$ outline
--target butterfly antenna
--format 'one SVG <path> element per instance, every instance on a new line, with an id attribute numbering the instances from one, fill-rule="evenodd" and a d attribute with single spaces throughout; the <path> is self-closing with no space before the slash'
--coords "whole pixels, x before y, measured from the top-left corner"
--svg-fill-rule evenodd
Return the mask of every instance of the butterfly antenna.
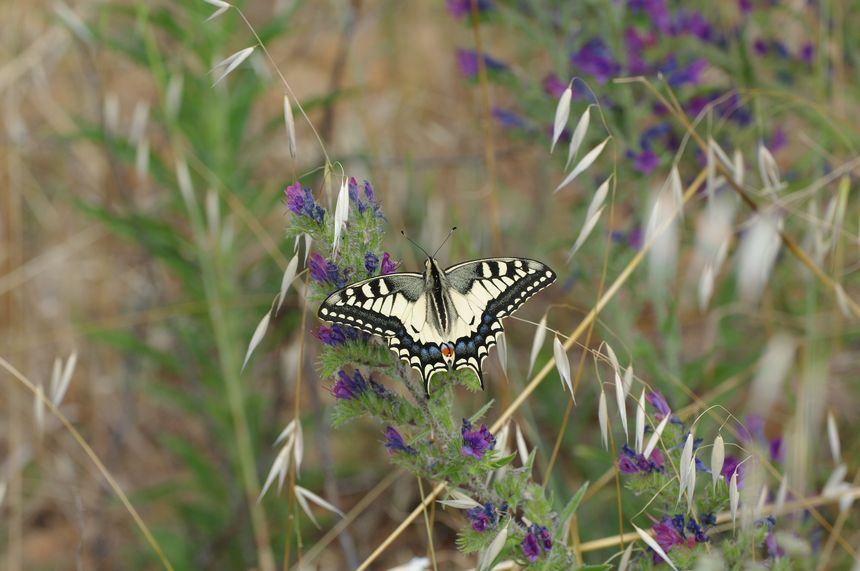
<path id="1" fill-rule="evenodd" d="M 437 254 L 452 235 L 457 228 L 456 226 L 453 226 L 446 237 L 439 246 L 434 253 L 432 257 L 435 258 L 436 254 Z"/>
<path id="2" fill-rule="evenodd" d="M 401 230 L 401 235 L 404 237 L 412 244 L 421 251 L 429 258 L 433 257 L 431 256 L 430 256 L 428 252 L 420 245 L 411 239 L 405 232 L 405 230 Z"/>

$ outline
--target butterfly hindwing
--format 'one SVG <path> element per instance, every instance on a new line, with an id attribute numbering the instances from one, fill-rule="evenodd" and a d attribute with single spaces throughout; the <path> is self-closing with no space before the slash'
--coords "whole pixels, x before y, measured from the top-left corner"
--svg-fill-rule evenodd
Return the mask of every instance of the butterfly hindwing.
<path id="1" fill-rule="evenodd" d="M 552 283 L 557 277 L 548 266 L 536 261 L 522 258 L 491 258 L 467 262 L 453 266 L 445 271 L 461 323 L 468 324 L 466 334 L 456 339 L 454 369 L 468 368 L 474 371 L 481 381 L 483 388 L 482 366 L 490 348 L 496 344 L 497 336 L 504 331 L 500 319 L 511 314 L 532 296 Z"/>

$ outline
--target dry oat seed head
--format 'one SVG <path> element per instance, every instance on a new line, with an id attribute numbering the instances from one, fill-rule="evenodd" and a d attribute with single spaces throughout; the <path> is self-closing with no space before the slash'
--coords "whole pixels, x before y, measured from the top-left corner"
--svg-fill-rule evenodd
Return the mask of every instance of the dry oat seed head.
<path id="1" fill-rule="evenodd" d="M 425 557 L 414 557 L 405 564 L 390 568 L 387 571 L 430 571 L 431 562 L 429 558 Z"/>
<path id="2" fill-rule="evenodd" d="M 219 83 L 240 65 L 249 57 L 254 53 L 256 46 L 250 46 L 235 53 L 213 66 L 212 73 L 220 72 L 220 74 L 214 82 L 213 87 Z"/>
<path id="3" fill-rule="evenodd" d="M 598 415 L 599 424 L 601 435 L 602 443 L 605 449 L 609 449 L 608 420 L 608 410 L 605 392 L 601 389 L 599 400 Z"/>
<path id="4" fill-rule="evenodd" d="M 499 360 L 501 367 L 506 378 L 508 374 L 507 371 L 507 354 L 506 339 L 504 331 L 503 331 L 496 335 L 496 346 L 497 356 Z"/>
<path id="5" fill-rule="evenodd" d="M 575 401 L 571 379 L 569 359 L 564 348 L 557 335 L 554 338 L 553 348 L 554 350 L 554 360 L 562 382 L 563 387 L 568 389 L 575 403 Z"/>
<path id="6" fill-rule="evenodd" d="M 629 443 L 627 414 L 626 407 L 624 387 L 620 376 L 617 370 L 614 373 L 616 401 L 619 411 L 620 416 L 625 438 L 625 443 Z"/>
<path id="7" fill-rule="evenodd" d="M 229 3 L 225 2 L 222 0 L 203 0 L 207 3 L 217 8 L 217 10 L 210 15 L 205 21 L 208 22 L 216 18 L 232 7 Z"/>
<path id="8" fill-rule="evenodd" d="M 841 448 L 837 425 L 835 419 L 831 410 L 829 410 L 827 414 L 827 431 L 829 444 L 834 463 L 839 464 L 841 463 Z"/>
<path id="9" fill-rule="evenodd" d="M 54 11 L 57 16 L 80 40 L 89 45 L 92 45 L 94 39 L 91 32 L 83 20 L 68 5 L 59 1 L 54 3 Z"/>
<path id="10" fill-rule="evenodd" d="M 715 279 L 713 267 L 708 263 L 703 270 L 699 280 L 698 291 L 698 302 L 700 311 L 703 312 L 707 311 L 713 292 Z"/>
<path id="11" fill-rule="evenodd" d="M 675 197 L 663 187 L 654 200 L 645 235 L 647 243 L 651 243 L 651 248 L 648 254 L 649 266 L 649 274 L 651 285 L 656 291 L 664 291 L 666 282 L 675 274 L 679 247 L 678 226 L 675 214 L 677 206 Z"/>
<path id="12" fill-rule="evenodd" d="M 507 525 L 501 529 L 485 551 L 479 552 L 477 571 L 490 571 L 493 563 L 504 547 L 508 536 L 508 527 Z"/>
<path id="13" fill-rule="evenodd" d="M 687 491 L 687 512 L 690 513 L 693 511 L 693 500 L 695 493 L 695 487 L 697 474 L 695 457 L 695 453 L 694 451 L 688 466 L 688 474 L 686 479 Z"/>
<path id="14" fill-rule="evenodd" d="M 482 507 L 482 504 L 473 499 L 468 495 L 457 489 L 452 489 L 449 493 L 449 499 L 445 500 L 440 500 L 437 502 L 446 506 L 458 509 L 470 509 L 476 507 Z"/>
<path id="15" fill-rule="evenodd" d="M 775 504 L 775 510 L 777 513 L 781 513 L 787 498 L 788 490 L 788 485 L 787 476 L 783 475 L 781 479 L 780 486 L 778 490 L 774 504 Z"/>
<path id="16" fill-rule="evenodd" d="M 293 281 L 296 275 L 298 266 L 298 252 L 290 260 L 284 273 L 282 279 L 278 300 L 276 312 L 280 310 L 283 304 L 288 288 Z"/>
<path id="17" fill-rule="evenodd" d="M 646 390 L 643 388 L 641 396 L 637 406 L 636 415 L 635 438 L 634 445 L 636 453 L 641 453 L 643 449 L 645 429 L 645 418 L 646 414 L 645 410 L 646 396 Z"/>
<path id="18" fill-rule="evenodd" d="M 290 434 L 275 459 L 272 465 L 259 495 L 256 501 L 260 502 L 276 478 L 278 479 L 278 493 L 282 490 L 283 484 L 285 480 L 290 461 L 292 448 L 294 444 L 295 438 L 295 434 Z"/>
<path id="19" fill-rule="evenodd" d="M 721 474 L 725 459 L 725 446 L 723 438 L 721 434 L 718 434 L 714 441 L 711 453 L 711 460 L 710 464 L 712 475 L 713 485 L 713 489 L 716 489 L 717 482 L 722 479 Z"/>
<path id="20" fill-rule="evenodd" d="M 165 92 L 165 109 L 166 113 L 169 118 L 175 118 L 181 106 L 184 83 L 184 76 L 180 73 L 173 73 L 170 77 Z"/>
<path id="21" fill-rule="evenodd" d="M 601 207 L 589 218 L 586 221 L 582 227 L 578 236 L 574 244 L 568 253 L 566 261 L 568 264 L 572 259 L 572 258 L 592 232 L 600 218 L 605 207 Z"/>
<path id="22" fill-rule="evenodd" d="M 641 539 L 662 559 L 675 571 L 679 570 L 670 559 L 666 553 L 653 537 L 649 533 L 634 525 L 634 528 Z"/>
<path id="23" fill-rule="evenodd" d="M 44 433 L 45 425 L 45 405 L 44 401 L 45 399 L 44 390 L 40 382 L 37 386 L 34 398 L 34 417 L 39 437 Z"/>
<path id="24" fill-rule="evenodd" d="M 651 436 L 643 452 L 644 458 L 649 458 L 651 454 L 656 447 L 665 428 L 671 417 L 671 410 L 660 422 Z"/>
<path id="25" fill-rule="evenodd" d="M 267 312 L 259 322 L 253 334 L 245 355 L 241 369 L 244 370 L 251 355 L 262 340 L 267 330 L 272 312 Z"/>
<path id="26" fill-rule="evenodd" d="M 554 191 L 554 193 L 557 192 L 569 184 L 578 176 L 592 165 L 600 155 L 604 148 L 612 137 L 608 137 L 592 149 L 584 156 L 574 168 L 572 172 L 560 183 Z"/>
<path id="27" fill-rule="evenodd" d="M 782 387 L 789 372 L 793 370 L 797 343 L 793 337 L 786 333 L 781 332 L 776 334 L 769 340 L 764 353 L 758 363 L 756 375 L 753 381 L 749 400 L 752 412 L 765 418 L 776 400 L 782 393 Z"/>
<path id="28" fill-rule="evenodd" d="M 634 545 L 634 543 L 630 542 L 620 558 L 618 569 L 617 571 L 625 571 L 628 569 Z"/>
<path id="29" fill-rule="evenodd" d="M 73 352 L 66 361 L 62 368 L 62 372 L 57 378 L 56 384 L 52 381 L 50 387 L 50 401 L 56 406 L 60 405 L 66 393 L 75 369 L 77 361 L 77 352 Z M 55 360 L 55 367 L 57 362 Z"/>
<path id="30" fill-rule="evenodd" d="M 545 339 L 547 330 L 547 315 L 544 314 L 539 323 L 536 329 L 532 345 L 530 356 L 528 372 L 527 376 L 530 377 L 535 363 Z"/>
<path id="31" fill-rule="evenodd" d="M 737 271 L 738 288 L 743 300 L 749 302 L 754 302 L 759 299 L 767 283 L 776 260 L 780 249 L 779 220 L 775 214 L 762 212 L 754 215 L 741 242 L 738 254 Z"/>
<path id="32" fill-rule="evenodd" d="M 295 159 L 297 156 L 297 147 L 296 138 L 295 123 L 291 104 L 288 96 L 285 93 L 283 103 L 285 124 L 288 140 L 288 147 L 291 158 Z"/>
<path id="33" fill-rule="evenodd" d="M 524 436 L 520 428 L 519 424 L 515 424 L 515 438 L 520 459 L 523 466 L 527 465 L 528 458 L 530 453 L 527 446 Z"/>
<path id="34" fill-rule="evenodd" d="M 345 515 L 341 510 L 318 495 L 296 484 L 295 489 L 296 497 L 305 512 L 318 528 L 319 526 L 313 516 L 307 501 L 308 500 L 319 506 L 340 516 L 341 517 L 345 517 Z"/>
<path id="35" fill-rule="evenodd" d="M 730 506 L 730 510 L 733 524 L 736 523 L 739 499 L 739 493 L 737 480 L 738 472 L 736 468 L 731 477 L 729 486 Z"/>
<path id="36" fill-rule="evenodd" d="M 553 135 L 550 152 L 552 153 L 556 144 L 562 133 L 568 121 L 570 110 L 572 95 L 572 87 L 569 83 L 559 99 L 555 113 L 553 128 Z"/>
<path id="37" fill-rule="evenodd" d="M 680 482 L 678 499 L 680 500 L 683 491 L 686 486 L 689 473 L 688 466 L 693 456 L 694 434 L 692 428 L 685 441 L 679 463 L 679 478 Z"/>
<path id="38" fill-rule="evenodd" d="M 590 120 L 590 110 L 591 106 L 589 105 L 581 116 L 573 133 L 569 147 L 567 160 L 565 166 L 565 170 L 567 169 L 572 161 L 576 156 L 583 142 L 589 126 Z"/>
<path id="39" fill-rule="evenodd" d="M 334 217 L 334 235 L 332 248 L 333 252 L 333 257 L 336 257 L 339 249 L 341 233 L 348 219 L 349 204 L 348 187 L 347 177 L 344 177 L 338 194 Z"/>

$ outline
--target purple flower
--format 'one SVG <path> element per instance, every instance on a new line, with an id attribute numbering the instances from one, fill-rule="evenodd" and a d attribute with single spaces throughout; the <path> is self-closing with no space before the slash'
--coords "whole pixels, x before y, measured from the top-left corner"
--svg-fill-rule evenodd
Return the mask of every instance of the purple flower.
<path id="1" fill-rule="evenodd" d="M 523 553 L 530 562 L 536 562 L 541 553 L 537 535 L 530 529 L 521 543 L 521 548 Z"/>
<path id="2" fill-rule="evenodd" d="M 622 448 L 618 461 L 618 466 L 620 471 L 627 474 L 644 473 L 662 472 L 664 468 L 664 459 L 661 451 L 656 448 L 651 452 L 650 456 L 647 460 L 642 453 L 638 454 L 635 451 L 625 444 Z"/>
<path id="3" fill-rule="evenodd" d="M 685 67 L 672 71 L 664 71 L 668 77 L 668 83 L 675 87 L 687 84 L 695 85 L 699 83 L 701 74 L 710 66 L 707 60 L 699 58 L 694 60 Z M 674 68 L 674 64 L 670 62 L 669 69 Z"/>
<path id="4" fill-rule="evenodd" d="M 398 452 L 403 452 L 411 455 L 418 453 L 415 449 L 405 444 L 404 440 L 398 431 L 391 426 L 388 426 L 386 430 L 386 441 L 385 446 L 388 450 L 389 454 L 393 455 Z"/>
<path id="5" fill-rule="evenodd" d="M 730 484 L 731 479 L 736 470 L 738 475 L 737 480 L 739 490 L 743 487 L 743 476 L 744 472 L 743 465 L 741 465 L 739 459 L 732 455 L 725 456 L 723 467 L 722 466 L 721 474 L 725 479 L 727 484 Z"/>
<path id="6" fill-rule="evenodd" d="M 745 15 L 751 13 L 753 9 L 752 0 L 738 0 L 738 6 L 741 13 Z"/>
<path id="7" fill-rule="evenodd" d="M 367 389 L 368 385 L 364 378 L 358 370 L 354 371 L 354 376 L 351 377 L 341 369 L 338 373 L 338 379 L 331 390 L 336 399 L 341 400 L 350 400 L 357 397 Z"/>
<path id="8" fill-rule="evenodd" d="M 651 527 L 656 540 L 660 547 L 666 552 L 670 551 L 674 545 L 684 545 L 684 539 L 674 526 L 672 520 L 668 517 Z"/>
<path id="9" fill-rule="evenodd" d="M 571 58 L 572 64 L 582 72 L 592 75 L 599 83 L 603 84 L 620 72 L 621 68 L 620 64 L 616 61 L 602 39 L 598 38 L 593 38 L 584 44 Z"/>
<path id="10" fill-rule="evenodd" d="M 374 203 L 375 201 L 375 193 L 372 185 L 369 181 L 365 180 L 363 183 L 364 193 L 365 197 L 369 202 Z"/>
<path id="11" fill-rule="evenodd" d="M 753 41 L 753 49 L 757 56 L 763 56 L 767 54 L 769 47 L 766 41 L 760 38 Z"/>
<path id="12" fill-rule="evenodd" d="M 477 506 L 466 511 L 465 514 L 470 521 L 473 529 L 478 532 L 483 532 L 489 529 L 495 528 L 498 521 L 498 515 L 492 503 L 488 503 L 483 506 Z"/>
<path id="13" fill-rule="evenodd" d="M 668 402 L 665 398 L 659 391 L 652 391 L 647 393 L 646 398 L 651 406 L 655 409 L 658 414 L 654 416 L 659 420 L 671 412 Z"/>
<path id="14" fill-rule="evenodd" d="M 493 108 L 491 112 L 494 118 L 498 121 L 500 125 L 506 128 L 524 128 L 526 125 L 524 119 L 519 115 L 509 110 L 497 108 Z"/>
<path id="15" fill-rule="evenodd" d="M 700 12 L 695 11 L 689 13 L 685 12 L 681 12 L 676 23 L 676 31 L 679 33 L 684 33 L 695 37 L 703 41 L 710 41 L 712 34 L 711 27 Z"/>
<path id="16" fill-rule="evenodd" d="M 456 18 L 463 18 L 471 15 L 471 0 L 446 0 L 446 6 L 450 15 Z M 478 12 L 483 12 L 492 9 L 494 6 L 490 0 L 477 0 L 477 8 Z"/>
<path id="17" fill-rule="evenodd" d="M 379 258 L 372 252 L 368 251 L 365 255 L 364 260 L 364 265 L 368 275 L 369 276 L 373 275 L 376 271 L 379 266 Z"/>
<path id="18" fill-rule="evenodd" d="M 396 269 L 396 264 L 392 261 L 388 252 L 384 252 L 381 263 L 380 274 L 385 275 L 393 273 Z"/>
<path id="19" fill-rule="evenodd" d="M 478 460 L 482 460 L 484 452 L 493 449 L 495 443 L 495 439 L 488 429 L 486 425 L 482 424 L 479 430 L 475 431 L 472 430 L 472 424 L 467 419 L 463 419 L 461 433 L 464 444 L 460 452 L 465 456 L 470 456 Z"/>
<path id="20" fill-rule="evenodd" d="M 765 544 L 767 548 L 769 556 L 775 559 L 785 556 L 785 551 L 777 544 L 772 526 L 771 525 L 765 540 Z"/>
<path id="21" fill-rule="evenodd" d="M 660 164 L 660 159 L 651 149 L 646 149 L 638 153 L 628 153 L 628 155 L 633 161 L 633 168 L 637 171 L 647 176 L 651 174 Z"/>
<path id="22" fill-rule="evenodd" d="M 639 469 L 637 464 L 633 459 L 626 455 L 620 454 L 618 462 L 618 466 L 619 470 L 623 473 L 629 474 L 638 473 Z"/>
<path id="23" fill-rule="evenodd" d="M 629 9 L 634 13 L 643 12 L 649 16 L 652 26 L 662 33 L 669 33 L 671 30 L 671 24 L 670 15 L 667 8 L 665 0 L 628 0 L 627 4 Z"/>
<path id="24" fill-rule="evenodd" d="M 551 550 L 552 546 L 552 539 L 547 528 L 545 527 L 540 527 L 537 534 L 541 545 L 543 549 L 547 552 Z"/>
<path id="25" fill-rule="evenodd" d="M 560 80 L 556 74 L 549 74 L 543 79 L 542 84 L 545 93 L 554 99 L 558 99 L 562 94 L 568 85 Z"/>
<path id="26" fill-rule="evenodd" d="M 461 73 L 469 79 L 473 79 L 477 77 L 479 69 L 479 55 L 475 50 L 458 49 L 457 54 L 457 58 Z M 508 69 L 507 65 L 500 61 L 496 60 L 485 54 L 482 55 L 484 65 L 488 72 L 502 72 Z"/>
<path id="27" fill-rule="evenodd" d="M 780 127 L 776 127 L 772 133 L 768 147 L 771 152 L 775 152 L 785 146 L 787 142 L 787 137 L 785 131 Z"/>
<path id="28" fill-rule="evenodd" d="M 326 282 L 328 278 L 327 262 L 322 256 L 317 253 L 312 253 L 308 260 L 308 266 L 311 278 L 320 283 Z"/>
<path id="29" fill-rule="evenodd" d="M 814 45 L 810 42 L 806 42 L 800 47 L 799 57 L 801 61 L 807 65 L 812 65 L 813 61 L 814 53 Z"/>
<path id="30" fill-rule="evenodd" d="M 318 223 L 322 223 L 325 213 L 324 209 L 316 203 L 310 188 L 302 188 L 301 183 L 297 182 L 287 187 L 284 192 L 287 199 L 287 206 L 294 214 L 302 216 L 307 216 Z"/>
<path id="31" fill-rule="evenodd" d="M 349 339 L 353 339 L 357 337 L 355 330 L 341 326 L 337 324 L 332 324 L 331 326 L 325 325 L 320 325 L 317 335 L 318 339 L 323 343 L 330 346 L 336 346 L 341 345 Z"/>

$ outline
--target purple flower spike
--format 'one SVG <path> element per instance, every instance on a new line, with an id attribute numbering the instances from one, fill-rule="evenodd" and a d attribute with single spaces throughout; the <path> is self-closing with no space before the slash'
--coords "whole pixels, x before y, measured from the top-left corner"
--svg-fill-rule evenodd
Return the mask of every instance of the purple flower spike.
<path id="1" fill-rule="evenodd" d="M 374 203 L 375 195 L 373 187 L 371 183 L 365 180 L 363 183 L 364 189 L 364 193 L 365 197 L 369 202 Z"/>
<path id="2" fill-rule="evenodd" d="M 524 128 L 526 125 L 524 119 L 519 115 L 512 111 L 498 108 L 493 108 L 491 112 L 494 118 L 498 121 L 500 125 L 506 128 Z"/>
<path id="3" fill-rule="evenodd" d="M 552 539 L 547 528 L 545 527 L 540 527 L 537 534 L 541 545 L 546 552 L 550 551 L 552 547 Z"/>
<path id="4" fill-rule="evenodd" d="M 684 540 L 673 524 L 671 518 L 667 518 L 651 527 L 655 535 L 655 539 L 662 549 L 667 553 L 675 544 L 684 544 Z"/>
<path id="5" fill-rule="evenodd" d="M 530 530 L 521 543 L 521 548 L 523 553 L 530 562 L 535 562 L 539 557 L 541 552 L 536 534 Z"/>
<path id="6" fill-rule="evenodd" d="M 375 254 L 371 252 L 367 252 L 364 258 L 364 263 L 368 276 L 373 275 L 376 271 L 379 265 L 379 258 Z"/>
<path id="7" fill-rule="evenodd" d="M 446 3 L 447 10 L 452 17 L 459 18 L 464 18 L 471 15 L 471 0 L 447 0 Z M 492 9 L 494 4 L 489 0 L 477 0 L 477 9 L 479 13 Z"/>
<path id="8" fill-rule="evenodd" d="M 646 176 L 651 174 L 660 164 L 660 158 L 651 149 L 647 149 L 639 153 L 632 156 L 633 160 L 633 168 Z"/>
<path id="9" fill-rule="evenodd" d="M 484 65 L 488 72 L 500 72 L 508 69 L 505 64 L 485 54 L 479 56 L 477 52 L 472 50 L 459 49 L 457 53 L 458 64 L 460 68 L 461 73 L 469 79 L 475 79 L 479 71 L 479 57 L 483 58 Z"/>
<path id="10" fill-rule="evenodd" d="M 567 84 L 560 80 L 556 74 L 550 74 L 543 79 L 542 84 L 545 93 L 554 99 L 558 99 L 567 88 Z"/>
<path id="11" fill-rule="evenodd" d="M 354 399 L 367 390 L 368 384 L 357 369 L 354 373 L 352 378 L 342 370 L 338 372 L 338 379 L 331 390 L 336 399 L 341 400 L 347 400 Z"/>
<path id="12" fill-rule="evenodd" d="M 380 274 L 385 275 L 390 274 L 394 272 L 396 268 L 396 264 L 392 261 L 388 252 L 384 252 L 381 263 Z"/>
<path id="13" fill-rule="evenodd" d="M 391 455 L 399 452 L 403 452 L 411 455 L 418 453 L 415 449 L 407 445 L 398 431 L 391 426 L 388 426 L 386 430 L 386 441 L 385 446 Z"/>
<path id="14" fill-rule="evenodd" d="M 471 423 L 467 419 L 463 419 L 463 424 L 461 430 L 464 445 L 461 449 L 461 453 L 465 456 L 470 456 L 478 460 L 482 459 L 485 452 L 492 449 L 495 444 L 495 439 L 486 426 L 482 424 L 479 430 L 473 432 Z"/>
<path id="15" fill-rule="evenodd" d="M 600 38 L 593 38 L 581 47 L 571 58 L 573 65 L 581 72 L 594 76 L 598 83 L 603 84 L 620 72 L 621 68 L 620 64 L 616 61 L 611 52 L 605 44 Z"/>
<path id="16" fill-rule="evenodd" d="M 669 405 L 665 397 L 659 391 L 653 391 L 648 393 L 646 397 L 648 401 L 658 414 L 656 417 L 658 420 L 667 415 L 671 412 Z"/>
<path id="17" fill-rule="evenodd" d="M 303 194 L 303 190 L 300 182 L 296 181 L 293 185 L 289 185 L 284 191 L 286 195 L 288 208 L 295 214 L 302 214 L 304 205 Z"/>
<path id="18" fill-rule="evenodd" d="M 323 257 L 316 252 L 309 257 L 308 266 L 311 278 L 320 283 L 326 282 L 328 279 L 327 263 Z"/>
<path id="19" fill-rule="evenodd" d="M 498 515 L 492 503 L 488 503 L 483 506 L 479 506 L 470 509 L 465 512 L 466 516 L 470 519 L 472 528 L 479 533 L 496 527 L 498 520 Z"/>
<path id="20" fill-rule="evenodd" d="M 799 54 L 799 56 L 802 62 L 807 65 L 812 65 L 813 61 L 814 53 L 814 45 L 810 42 L 805 42 L 801 47 Z"/>

